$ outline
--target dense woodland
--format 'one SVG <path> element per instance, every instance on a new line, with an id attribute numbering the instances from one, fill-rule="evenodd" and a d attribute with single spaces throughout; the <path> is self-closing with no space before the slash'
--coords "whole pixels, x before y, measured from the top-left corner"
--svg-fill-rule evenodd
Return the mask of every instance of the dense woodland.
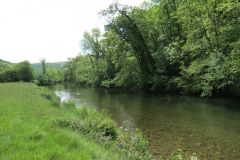
<path id="1" fill-rule="evenodd" d="M 140 7 L 134 7 L 124 6 L 117 3 L 113 4 L 107 9 L 101 12 L 102 16 L 109 20 L 102 34 L 99 29 L 95 28 L 90 32 L 85 33 L 81 44 L 83 49 L 84 53 L 68 61 L 64 69 L 65 80 L 82 84 L 87 84 L 95 86 L 125 88 L 149 90 L 179 92 L 204 96 L 210 96 L 216 94 L 228 93 L 240 87 L 240 6 L 239 0 L 205 0 L 201 1 L 197 0 L 154 0 L 147 2 Z"/>
<path id="2" fill-rule="evenodd" d="M 210 0 L 206 1 L 190 0 L 151 0 L 153 1 L 143 3 L 141 7 L 130 7 L 115 3 L 111 5 L 105 10 L 99 13 L 108 20 L 103 33 L 95 27 L 91 32 L 85 32 L 81 44 L 83 53 L 76 57 L 68 60 L 62 69 L 63 62 L 57 67 L 47 67 L 46 71 L 44 64 L 33 65 L 35 73 L 28 74 L 33 69 L 26 67 L 31 65 L 27 62 L 23 62 L 10 67 L 7 62 L 1 61 L 0 81 L 15 81 L 19 80 L 30 81 L 34 77 L 44 83 L 66 81 L 98 87 L 115 88 L 125 88 L 130 89 L 185 93 L 188 94 L 200 95 L 204 97 L 219 94 L 234 94 L 239 93 L 240 83 L 240 4 L 239 0 Z M 28 77 L 21 76 L 22 71 L 27 72 Z M 44 68 L 42 73 L 40 67 Z"/>
<path id="3" fill-rule="evenodd" d="M 9 63 L 11 62 L 4 61 L 0 59 L 0 82 L 13 82 L 22 81 L 29 82 L 33 80 L 34 76 L 33 68 L 32 68 L 30 63 L 28 61 L 24 61 L 16 64 Z"/>

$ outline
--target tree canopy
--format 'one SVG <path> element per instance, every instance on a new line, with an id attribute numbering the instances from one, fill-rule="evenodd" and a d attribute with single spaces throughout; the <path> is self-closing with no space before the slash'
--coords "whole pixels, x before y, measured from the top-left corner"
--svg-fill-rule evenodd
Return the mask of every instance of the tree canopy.
<path id="1" fill-rule="evenodd" d="M 22 81 L 29 82 L 34 79 L 33 70 L 31 64 L 27 61 L 19 62 L 21 63 L 14 64 L 4 61 L 0 61 L 0 82 L 11 82 Z"/>
<path id="2" fill-rule="evenodd" d="M 103 34 L 97 29 L 85 33 L 82 41 L 82 45 L 85 56 L 79 56 L 68 61 L 65 67 L 65 74 L 67 78 L 78 83 L 85 83 L 97 86 L 112 87 L 119 87 L 150 90 L 171 91 L 175 91 L 193 94 L 199 94 L 203 96 L 208 96 L 221 93 L 228 92 L 233 88 L 239 88 L 240 72 L 240 4 L 239 0 L 211 0 L 207 1 L 189 0 L 151 0 L 153 1 L 143 3 L 142 7 L 130 7 L 115 3 L 111 5 L 105 10 L 101 12 L 102 16 L 107 17 L 108 21 Z"/>

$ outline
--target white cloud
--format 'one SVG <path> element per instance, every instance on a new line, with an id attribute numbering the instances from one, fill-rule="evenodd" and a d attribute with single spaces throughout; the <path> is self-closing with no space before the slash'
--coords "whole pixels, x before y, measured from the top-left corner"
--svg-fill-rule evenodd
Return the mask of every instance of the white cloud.
<path id="1" fill-rule="evenodd" d="M 24 60 L 28 60 L 32 62 L 37 62 L 42 58 L 46 58 L 48 62 L 59 61 L 65 61 L 69 57 L 75 57 L 80 51 L 79 43 L 82 37 L 83 32 L 94 27 L 103 27 L 103 20 L 98 16 L 98 12 L 104 9 L 114 1 L 112 0 L 89 0 L 85 1 L 81 0 L 0 0 L 0 59 L 7 60 L 13 62 L 18 62 Z M 120 3 L 131 5 L 138 5 L 144 0 L 119 0 Z"/>

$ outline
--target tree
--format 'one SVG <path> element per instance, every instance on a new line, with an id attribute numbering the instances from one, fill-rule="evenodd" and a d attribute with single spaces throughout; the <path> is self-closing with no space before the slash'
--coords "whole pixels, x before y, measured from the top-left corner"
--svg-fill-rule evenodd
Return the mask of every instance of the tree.
<path id="1" fill-rule="evenodd" d="M 141 7 L 134 7 L 124 6 L 118 3 L 114 3 L 100 14 L 107 17 L 109 21 L 105 27 L 104 33 L 100 33 L 99 29 L 94 29 L 90 32 L 85 32 L 82 42 L 83 51 L 87 56 L 80 55 L 72 59 L 67 63 L 65 75 L 69 80 L 77 82 L 106 87 L 118 87 L 153 90 L 168 91 L 174 91 L 191 94 L 197 94 L 203 96 L 209 96 L 221 93 L 228 92 L 233 88 L 240 88 L 239 84 L 240 70 L 239 62 L 240 16 L 240 5 L 239 0 L 226 0 L 222 1 L 214 0 L 205 1 L 193 0 L 153 0 L 144 3 Z"/>
<path id="2" fill-rule="evenodd" d="M 46 75 L 46 59 L 41 59 L 40 61 L 42 65 L 42 74 L 45 75 Z"/>
<path id="3" fill-rule="evenodd" d="M 15 66 L 19 80 L 20 80 L 27 82 L 31 82 L 29 81 L 33 80 L 34 76 L 33 75 L 33 70 L 31 65 L 28 61 L 24 61 L 19 63 Z"/>
<path id="4" fill-rule="evenodd" d="M 126 42 L 132 47 L 133 53 L 138 62 L 138 67 L 140 68 L 141 78 L 143 88 L 148 87 L 149 87 L 150 78 L 154 72 L 155 68 L 155 65 L 153 57 L 150 51 L 150 49 L 142 32 L 142 31 L 132 16 L 133 11 L 131 8 L 115 3 L 110 6 L 108 10 L 106 10 L 102 13 L 103 15 L 113 17 L 110 22 L 107 26 L 107 30 L 112 30 L 116 32 L 120 39 Z"/>

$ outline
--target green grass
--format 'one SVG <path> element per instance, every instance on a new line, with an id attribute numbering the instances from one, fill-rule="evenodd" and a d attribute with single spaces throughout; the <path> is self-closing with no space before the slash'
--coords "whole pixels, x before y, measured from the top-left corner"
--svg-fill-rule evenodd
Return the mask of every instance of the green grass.
<path id="1" fill-rule="evenodd" d="M 118 142 L 127 138 L 122 138 L 129 134 L 124 134 L 120 135 L 122 129 L 116 129 L 116 125 L 103 114 L 85 109 L 76 111 L 70 104 L 65 105 L 65 107 L 60 107 L 57 98 L 45 88 L 41 88 L 31 83 L 5 83 L 0 85 L 0 160 L 25 160 L 42 159 L 57 160 L 61 159 L 66 160 L 72 160 L 77 159 L 84 160 L 88 160 L 92 159 L 97 160 L 111 160 L 128 159 L 126 152 L 127 148 L 119 145 L 125 143 L 120 143 Z M 118 131 L 118 140 L 111 138 L 106 138 L 108 143 L 105 141 L 97 141 L 99 137 L 97 132 L 100 130 L 105 133 L 102 137 L 109 137 L 108 132 L 109 127 L 108 122 L 110 122 L 110 128 L 112 127 Z M 75 128 L 69 125 L 61 126 L 59 122 L 70 121 L 75 123 L 65 123 L 68 124 L 74 124 Z M 106 124 L 97 121 L 102 119 Z M 78 124 L 83 124 L 80 128 Z M 141 152 L 135 152 L 133 154 L 139 153 Z M 143 158 L 138 159 L 146 159 L 141 155 Z"/>

